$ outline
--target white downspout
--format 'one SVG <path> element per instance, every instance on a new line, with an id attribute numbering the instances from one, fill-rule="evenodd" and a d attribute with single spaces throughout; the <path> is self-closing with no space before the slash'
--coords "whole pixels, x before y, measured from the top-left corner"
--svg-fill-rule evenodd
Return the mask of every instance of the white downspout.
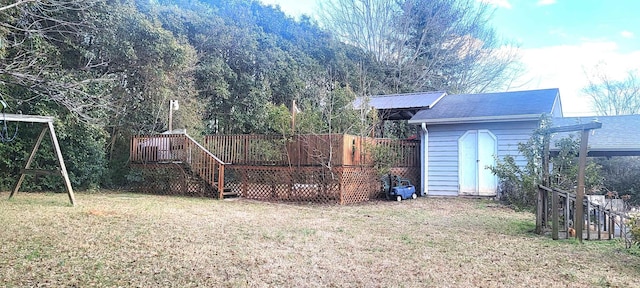
<path id="1" fill-rule="evenodd" d="M 429 144 L 428 142 L 429 138 L 428 131 L 426 123 L 422 123 L 421 128 L 422 128 L 421 135 L 421 143 L 420 141 L 421 149 L 421 196 L 425 196 L 428 195 L 428 150 Z"/>

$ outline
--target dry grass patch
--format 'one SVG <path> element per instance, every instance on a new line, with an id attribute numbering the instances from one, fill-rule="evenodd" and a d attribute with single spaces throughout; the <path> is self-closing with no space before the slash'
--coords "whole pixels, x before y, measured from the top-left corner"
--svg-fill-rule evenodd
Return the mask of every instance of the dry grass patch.
<path id="1" fill-rule="evenodd" d="M 555 241 L 532 234 L 534 220 L 532 214 L 512 210 L 491 202 L 461 199 L 420 199 L 400 202 L 372 202 L 350 206 L 298 205 L 264 203 L 245 200 L 227 201 L 105 192 L 94 194 L 77 194 L 78 207 L 69 207 L 65 194 L 38 194 L 20 193 L 12 200 L 5 200 L 9 193 L 0 193 L 1 246 L 0 251 L 0 282 L 8 286 L 126 286 L 158 286 L 181 287 L 197 286 L 256 287 L 278 286 L 359 287 L 423 287 L 427 286 L 480 287 L 594 287 L 639 287 L 640 259 L 617 242 L 587 242 L 581 245 L 571 241 Z"/>

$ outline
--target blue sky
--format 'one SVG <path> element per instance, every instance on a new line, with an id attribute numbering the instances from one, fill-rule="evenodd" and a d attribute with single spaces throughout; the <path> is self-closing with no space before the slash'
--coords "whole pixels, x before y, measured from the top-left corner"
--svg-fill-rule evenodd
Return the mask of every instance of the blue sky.
<path id="1" fill-rule="evenodd" d="M 627 70 L 640 70 L 640 15 L 640 0 L 475 0 L 486 3 L 495 9 L 490 23 L 501 37 L 519 46 L 522 62 L 526 70 L 510 90 L 520 90 L 544 88 L 560 88 L 561 97 L 565 116 L 592 115 L 590 100 L 580 91 L 587 83 L 587 77 L 598 66 L 614 79 L 620 79 L 624 77 Z M 283 11 L 293 16 L 304 14 L 312 15 L 317 7 L 316 0 L 260 0 L 265 4 L 279 4 Z"/>

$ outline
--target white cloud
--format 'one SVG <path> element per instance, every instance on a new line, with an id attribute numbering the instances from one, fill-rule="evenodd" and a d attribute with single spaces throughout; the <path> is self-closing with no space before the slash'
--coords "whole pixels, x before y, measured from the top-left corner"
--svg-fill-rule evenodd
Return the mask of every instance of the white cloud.
<path id="1" fill-rule="evenodd" d="M 510 9 L 512 8 L 512 6 L 509 1 L 510 0 L 476 0 L 479 2 L 488 4 L 503 8 Z"/>
<path id="2" fill-rule="evenodd" d="M 557 36 L 563 38 L 567 38 L 569 35 L 561 28 L 555 28 L 550 30 L 549 29 L 549 34 L 555 36 Z"/>
<path id="3" fill-rule="evenodd" d="M 537 4 L 537 5 L 541 6 L 550 5 L 556 4 L 556 0 L 539 0 Z"/>
<path id="4" fill-rule="evenodd" d="M 620 35 L 625 38 L 632 39 L 630 38 L 634 38 L 634 33 L 626 30 L 625 30 L 621 32 L 620 31 Z"/>
<path id="5" fill-rule="evenodd" d="M 587 74 L 599 64 L 606 71 L 603 71 L 613 79 L 621 79 L 626 76 L 626 71 L 640 67 L 640 50 L 622 53 L 615 42 L 601 41 L 592 41 L 574 45 L 565 45 L 521 50 L 521 61 L 527 69 L 525 73 L 515 84 L 513 90 L 518 90 L 550 88 L 559 88 L 565 116 L 586 115 L 593 115 L 590 99 L 582 94 L 581 89 L 587 85 Z"/>

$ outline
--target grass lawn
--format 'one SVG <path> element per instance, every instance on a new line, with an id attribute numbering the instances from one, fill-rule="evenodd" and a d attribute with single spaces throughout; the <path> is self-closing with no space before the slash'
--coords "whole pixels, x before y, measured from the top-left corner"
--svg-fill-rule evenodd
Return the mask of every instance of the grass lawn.
<path id="1" fill-rule="evenodd" d="M 400 202 L 372 202 L 349 206 L 304 205 L 264 203 L 240 199 L 219 201 L 215 200 L 109 192 L 76 194 L 77 207 L 69 207 L 66 194 L 19 193 L 11 200 L 7 200 L 8 192 L 0 194 L 0 286 L 153 287 L 191 287 L 195 286 L 226 287 L 541 287 L 640 287 L 640 253 L 636 250 L 625 250 L 622 243 L 615 241 L 595 241 L 582 244 L 569 240 L 554 241 L 547 237 L 533 235 L 534 215 L 509 209 L 496 203 L 479 200 L 422 198 Z"/>

